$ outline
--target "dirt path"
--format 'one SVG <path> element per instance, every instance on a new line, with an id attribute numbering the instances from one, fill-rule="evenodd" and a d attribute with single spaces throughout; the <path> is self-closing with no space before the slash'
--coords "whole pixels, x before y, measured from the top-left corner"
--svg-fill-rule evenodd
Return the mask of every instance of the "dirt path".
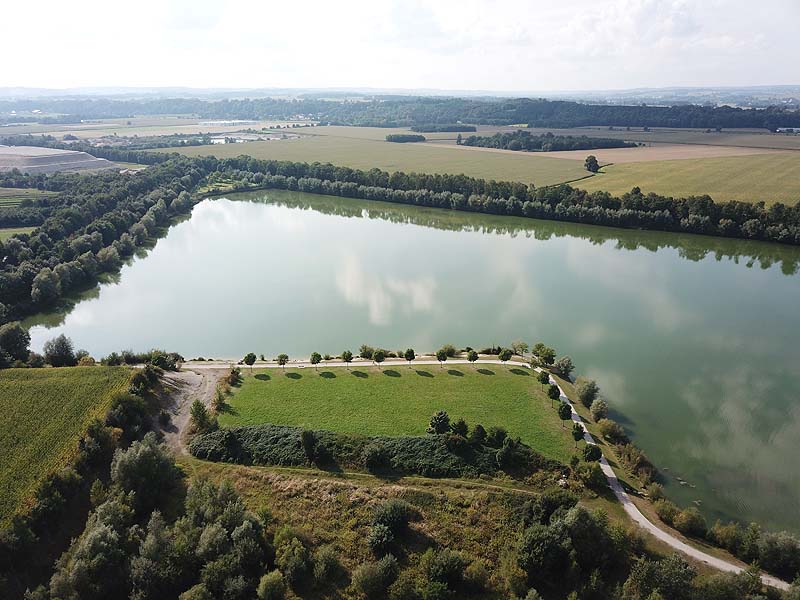
<path id="1" fill-rule="evenodd" d="M 223 372 L 217 373 L 213 371 L 199 372 L 187 370 L 176 372 L 166 372 L 162 379 L 162 384 L 169 397 L 169 403 L 165 409 L 171 416 L 170 424 L 166 428 L 162 428 L 165 443 L 177 454 L 187 454 L 186 436 L 190 419 L 190 408 L 195 399 L 199 399 L 209 408 L 213 400 L 217 381 Z"/>

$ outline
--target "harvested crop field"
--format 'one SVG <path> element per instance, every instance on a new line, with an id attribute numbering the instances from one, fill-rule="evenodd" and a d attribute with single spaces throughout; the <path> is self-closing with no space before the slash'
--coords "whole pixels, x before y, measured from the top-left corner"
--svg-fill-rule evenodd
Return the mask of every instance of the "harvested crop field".
<path id="1" fill-rule="evenodd" d="M 166 149 L 190 156 L 214 156 L 221 158 L 249 155 L 255 158 L 309 162 L 324 162 L 366 170 L 377 168 L 389 171 L 462 174 L 482 178 L 526 182 L 542 186 L 566 182 L 585 177 L 587 173 L 578 161 L 549 157 L 542 154 L 505 152 L 500 153 L 483 151 L 465 152 L 458 148 L 426 143 L 394 144 L 380 140 L 322 135 L 305 135 L 298 139 L 287 140 Z M 388 130 L 382 130 L 385 136 Z"/>
<path id="2" fill-rule="evenodd" d="M 7 369 L 0 372 L 0 453 L 3 459 L 0 463 L 0 524 L 5 523 L 15 512 L 29 503 L 39 483 L 50 473 L 67 465 L 76 454 L 78 441 L 94 418 L 102 418 L 110 406 L 113 394 L 126 390 L 130 379 L 130 369 L 123 367 L 73 367 L 71 368 Z"/>
<path id="3" fill-rule="evenodd" d="M 595 155 L 601 164 L 614 164 L 672 160 L 700 159 L 717 157 L 744 156 L 781 153 L 781 151 L 765 149 L 728 146 L 717 146 L 678 144 L 657 144 L 652 146 L 646 146 L 635 148 L 616 148 L 589 150 L 549 152 L 548 156 L 579 161 L 583 162 L 589 154 Z"/>
<path id="4" fill-rule="evenodd" d="M 599 174 L 572 184 L 588 191 L 602 190 L 617 195 L 630 191 L 634 187 L 640 187 L 643 192 L 652 192 L 677 197 L 709 194 L 715 201 L 726 201 L 735 200 L 749 202 L 763 201 L 767 204 L 778 202 L 794 204 L 800 200 L 800 153 L 791 152 L 755 155 L 643 162 L 611 165 L 603 168 Z"/>

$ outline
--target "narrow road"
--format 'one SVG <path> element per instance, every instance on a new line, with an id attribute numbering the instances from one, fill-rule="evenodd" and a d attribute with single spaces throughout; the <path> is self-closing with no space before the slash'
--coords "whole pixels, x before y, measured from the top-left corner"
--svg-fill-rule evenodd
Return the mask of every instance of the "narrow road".
<path id="1" fill-rule="evenodd" d="M 706 553 L 687 544 L 675 536 L 651 523 L 633 502 L 622 486 L 604 455 L 599 463 L 610 487 L 628 515 L 636 524 L 664 543 L 696 560 L 722 571 L 737 573 L 744 571 L 742 567 Z M 441 366 L 458 365 L 484 365 L 488 364 L 531 368 L 528 363 L 513 361 L 504 362 L 496 359 L 480 358 L 475 364 L 463 359 L 449 359 Z M 584 426 L 584 440 L 591 445 L 596 443 L 576 411 L 573 404 L 555 380 L 551 376 L 550 383 L 559 386 L 561 400 L 567 402 L 572 409 L 572 420 Z M 211 363 L 195 362 L 184 363 L 184 368 L 193 370 L 224 369 L 228 365 L 235 365 L 236 361 L 215 361 Z M 317 368 L 336 367 L 346 367 L 353 368 L 375 366 L 370 360 L 356 359 L 351 363 L 336 361 L 326 361 L 319 364 Z M 788 583 L 776 577 L 762 573 L 761 579 L 764 584 L 783 590 L 790 589 Z M 381 368 L 390 367 L 404 367 L 408 365 L 408 361 L 392 359 L 381 363 Z M 292 361 L 285 365 L 291 368 L 314 368 L 309 361 Z M 271 368 L 278 369 L 283 367 L 273 362 L 257 361 L 253 368 Z M 439 360 L 419 359 L 413 361 L 412 365 L 440 365 Z M 542 369 L 534 368 L 538 373 Z"/>

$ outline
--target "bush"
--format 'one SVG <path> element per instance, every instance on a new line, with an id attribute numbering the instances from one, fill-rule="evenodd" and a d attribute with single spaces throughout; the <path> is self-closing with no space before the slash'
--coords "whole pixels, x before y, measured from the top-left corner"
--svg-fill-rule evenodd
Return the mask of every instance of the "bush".
<path id="1" fill-rule="evenodd" d="M 417 588 L 414 575 L 409 570 L 401 573 L 397 579 L 389 588 L 389 600 L 421 600 L 421 596 Z"/>
<path id="2" fill-rule="evenodd" d="M 441 550 L 437 552 L 432 549 L 428 549 L 422 557 L 421 563 L 428 580 L 443 583 L 450 590 L 456 590 L 461 586 L 464 580 L 464 571 L 468 563 L 461 555 L 448 549 Z"/>
<path id="3" fill-rule="evenodd" d="M 292 537 L 291 539 L 279 545 L 276 540 L 276 554 L 275 563 L 280 569 L 289 585 L 295 588 L 303 584 L 307 579 L 309 571 L 309 558 L 308 551 L 303 543 L 296 537 Z"/>
<path id="4" fill-rule="evenodd" d="M 469 563 L 464 572 L 464 581 L 466 588 L 472 592 L 482 592 L 486 590 L 491 575 L 489 565 L 483 559 L 476 559 Z"/>
<path id="5" fill-rule="evenodd" d="M 451 427 L 453 433 L 465 438 L 468 436 L 469 431 L 468 426 L 466 422 L 463 418 L 460 418 L 452 424 Z"/>
<path id="6" fill-rule="evenodd" d="M 119 449 L 115 452 L 111 467 L 111 481 L 125 492 L 134 492 L 133 505 L 141 514 L 151 511 L 163 501 L 174 489 L 179 474 L 171 454 L 163 445 L 159 444 L 155 434 L 150 432 L 139 442 L 135 442 L 125 451 Z"/>
<path id="7" fill-rule="evenodd" d="M 656 501 L 664 498 L 664 493 L 663 486 L 658 483 L 651 483 L 646 486 L 645 490 L 652 503 Z"/>
<path id="8" fill-rule="evenodd" d="M 364 564 L 357 568 L 353 574 L 352 579 L 353 585 L 369 599 L 373 599 L 384 598 L 389 586 L 397 579 L 398 573 L 398 566 L 397 561 L 394 556 L 389 555 L 376 562 Z"/>
<path id="9" fill-rule="evenodd" d="M 283 576 L 280 571 L 274 570 L 262 576 L 259 582 L 257 590 L 257 596 L 259 600 L 284 600 L 286 592 L 286 587 Z"/>
<path id="10" fill-rule="evenodd" d="M 429 426 L 427 430 L 429 434 L 439 435 L 447 433 L 450 429 L 450 421 L 448 413 L 440 409 L 431 417 Z"/>
<path id="11" fill-rule="evenodd" d="M 466 452 L 469 447 L 469 443 L 465 438 L 460 435 L 456 434 L 447 434 L 445 437 L 445 441 L 448 449 L 452 452 L 458 454 Z"/>
<path id="12" fill-rule="evenodd" d="M 595 400 L 597 399 L 599 392 L 599 388 L 596 382 L 592 380 L 585 379 L 581 377 L 576 381 L 575 390 L 579 400 L 586 408 L 590 408 Z"/>
<path id="13" fill-rule="evenodd" d="M 384 448 L 381 445 L 374 443 L 366 445 L 362 454 L 362 460 L 365 467 L 368 471 L 373 472 L 379 471 L 387 468 L 391 466 L 388 454 Z"/>
<path id="14" fill-rule="evenodd" d="M 588 462 L 593 462 L 598 461 L 602 458 L 602 453 L 599 447 L 595 444 L 588 444 L 584 446 L 582 451 L 584 460 Z"/>
<path id="15" fill-rule="evenodd" d="M 309 462 L 314 462 L 315 455 L 315 451 L 317 444 L 317 438 L 313 431 L 307 430 L 303 430 L 301 433 L 301 444 L 304 452 Z"/>
<path id="16" fill-rule="evenodd" d="M 707 529 L 706 521 L 702 515 L 696 507 L 692 506 L 685 509 L 673 517 L 673 526 L 679 531 L 685 535 L 701 538 L 705 536 Z"/>
<path id="17" fill-rule="evenodd" d="M 487 432 L 481 424 L 476 424 L 473 429 L 470 433 L 469 438 L 470 443 L 476 445 L 483 445 L 487 438 Z"/>
<path id="18" fill-rule="evenodd" d="M 452 358 L 456 356 L 457 350 L 454 345 L 450 344 L 444 344 L 441 349 L 444 350 L 448 358 Z"/>
<path id="19" fill-rule="evenodd" d="M 596 491 L 600 491 L 607 488 L 607 480 L 600 466 L 596 461 L 591 463 L 584 463 L 580 465 L 577 470 L 577 477 L 585 486 Z"/>
<path id="20" fill-rule="evenodd" d="M 654 510 L 660 519 L 665 523 L 672 526 L 675 518 L 681 510 L 672 502 L 666 499 L 660 499 L 653 503 Z"/>
<path id="21" fill-rule="evenodd" d="M 629 440 L 623 428 L 616 422 L 610 419 L 604 418 L 599 421 L 598 424 L 600 431 L 604 438 L 614 444 L 625 444 L 629 442 Z"/>
<path id="22" fill-rule="evenodd" d="M 400 535 L 407 529 L 409 521 L 415 516 L 415 512 L 412 506 L 403 500 L 397 499 L 391 499 L 376 508 L 373 519 L 373 525 L 384 525 L 396 536 Z"/>
<path id="23" fill-rule="evenodd" d="M 609 408 L 607 402 L 601 398 L 596 398 L 591 404 L 590 410 L 592 417 L 595 422 L 599 422 L 601 419 L 606 419 L 608 415 Z"/>
<path id="24" fill-rule="evenodd" d="M 381 523 L 376 523 L 371 529 L 367 539 L 368 546 L 372 552 L 378 555 L 383 555 L 389 551 L 394 541 L 395 537 L 391 529 L 387 526 Z"/>
<path id="25" fill-rule="evenodd" d="M 149 429 L 150 419 L 146 403 L 142 398 L 128 393 L 118 393 L 112 400 L 111 407 L 106 417 L 106 425 L 123 430 L 123 442 L 128 443 L 139 438 Z"/>
<path id="26" fill-rule="evenodd" d="M 740 546 L 742 539 L 742 532 L 738 523 L 733 522 L 723 525 L 718 519 L 708 533 L 708 539 L 717 546 L 727 550 L 734 555 L 738 555 Z"/>
<path id="27" fill-rule="evenodd" d="M 792 581 L 800 577 L 800 541 L 787 532 L 779 533 L 766 533 L 762 535 L 758 543 L 759 560 L 762 567 L 788 581 Z"/>
<path id="28" fill-rule="evenodd" d="M 324 586 L 328 585 L 338 574 L 341 568 L 338 558 L 332 546 L 323 546 L 316 550 L 312 558 L 314 579 L 317 585 Z"/>
<path id="29" fill-rule="evenodd" d="M 198 398 L 192 404 L 190 410 L 191 420 L 194 430 L 200 433 L 204 433 L 211 430 L 216 429 L 214 420 L 213 420 L 205 406 Z"/>
<path id="30" fill-rule="evenodd" d="M 486 445 L 495 448 L 501 448 L 507 436 L 507 431 L 502 427 L 494 426 L 489 429 L 486 439 Z"/>

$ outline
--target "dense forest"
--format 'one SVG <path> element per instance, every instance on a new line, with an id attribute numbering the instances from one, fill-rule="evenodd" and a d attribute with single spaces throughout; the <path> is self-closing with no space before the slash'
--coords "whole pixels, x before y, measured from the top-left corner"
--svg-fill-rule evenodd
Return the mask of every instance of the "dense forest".
<path id="1" fill-rule="evenodd" d="M 585 136 L 557 135 L 550 132 L 540 135 L 534 135 L 527 131 L 521 129 L 513 132 L 499 132 L 491 136 L 469 136 L 461 141 L 461 145 L 503 149 L 517 151 L 539 151 L 543 152 L 577 150 L 586 150 L 606 148 L 618 148 L 637 147 L 636 143 L 617 139 L 603 138 L 592 138 Z"/>
<path id="2" fill-rule="evenodd" d="M 377 97 L 368 101 L 337 101 L 313 99 L 235 99 L 214 101 L 186 98 L 135 100 L 115 100 L 99 98 L 52 99 L 0 101 L 0 114 L 35 110 L 62 115 L 55 118 L 60 122 L 78 122 L 83 119 L 112 118 L 128 118 L 137 115 L 190 114 L 203 118 L 226 119 L 288 119 L 302 116 L 336 124 L 383 126 L 428 126 L 458 123 L 500 125 L 525 124 L 534 127 L 570 127 L 596 125 L 645 127 L 736 128 L 763 128 L 774 130 L 780 127 L 800 127 L 800 112 L 775 106 L 764 109 L 744 109 L 725 106 L 715 107 L 692 105 L 660 106 L 634 105 L 606 105 L 524 98 L 512 99 L 478 99 L 415 97 L 388 99 Z M 5 117 L 5 122 L 19 122 L 19 117 Z"/>

